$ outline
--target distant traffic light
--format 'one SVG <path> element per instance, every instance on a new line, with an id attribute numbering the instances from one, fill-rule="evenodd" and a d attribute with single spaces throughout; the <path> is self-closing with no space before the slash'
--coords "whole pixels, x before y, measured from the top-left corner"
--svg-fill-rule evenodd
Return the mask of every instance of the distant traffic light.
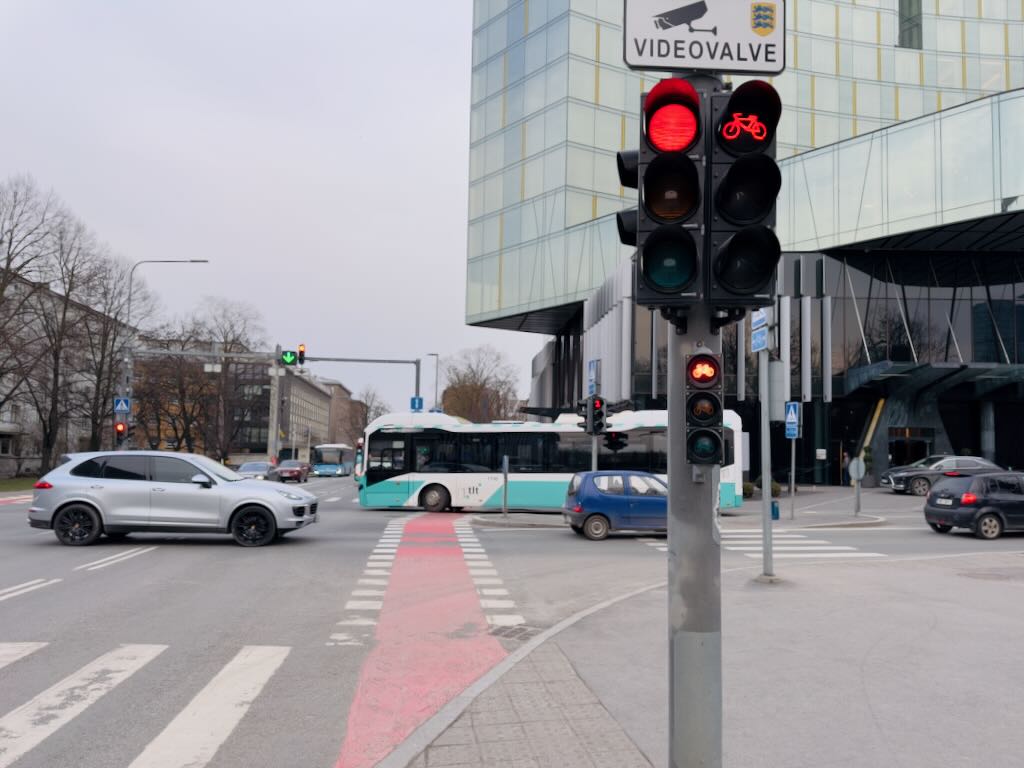
<path id="1" fill-rule="evenodd" d="M 127 435 L 127 423 L 119 421 L 114 423 L 115 441 L 118 446 L 122 445 Z"/>
<path id="2" fill-rule="evenodd" d="M 716 93 L 712 99 L 711 124 L 713 133 L 709 185 L 711 201 L 708 223 L 708 262 L 705 267 L 708 278 L 708 301 L 715 308 L 757 308 L 771 305 L 774 301 L 776 268 L 781 255 L 781 247 L 774 232 L 776 199 L 781 186 L 781 175 L 775 160 L 775 131 L 781 115 L 781 101 L 775 89 L 765 81 L 751 79 L 730 92 Z"/>
<path id="3" fill-rule="evenodd" d="M 612 452 L 617 452 L 626 448 L 628 444 L 628 437 L 625 433 L 617 432 L 609 432 L 605 434 L 605 447 Z"/>
<path id="4" fill-rule="evenodd" d="M 578 401 L 576 405 L 576 412 L 583 420 L 576 424 L 588 434 L 591 434 L 590 416 L 590 398 L 586 398 Z"/>
<path id="5" fill-rule="evenodd" d="M 297 357 L 299 365 L 303 365 L 305 361 L 306 352 L 306 348 L 305 344 L 299 344 L 298 347 Z"/>
<path id="6" fill-rule="evenodd" d="M 281 363 L 287 366 L 291 366 L 296 365 L 298 358 L 298 354 L 292 350 L 285 350 L 281 352 L 280 359 Z"/>
<path id="7" fill-rule="evenodd" d="M 596 435 L 604 434 L 606 427 L 606 404 L 604 398 L 596 395 L 591 397 L 590 401 L 591 421 L 591 434 Z"/>
<path id="8" fill-rule="evenodd" d="M 635 218 L 632 209 L 619 213 L 617 220 L 621 242 L 637 246 L 634 273 L 635 303 L 649 307 L 686 307 L 702 301 L 703 287 L 700 271 L 703 248 L 703 173 L 705 146 L 702 125 L 702 104 L 707 97 L 695 87 L 694 81 L 703 89 L 703 80 L 671 78 L 659 81 L 643 98 L 640 143 L 638 152 L 620 152 L 617 159 L 620 181 L 624 187 L 639 188 L 639 204 Z"/>
<path id="9" fill-rule="evenodd" d="M 687 357 L 685 370 L 686 438 L 687 461 L 692 464 L 720 464 L 724 456 L 723 443 L 723 380 L 720 354 L 698 353 Z"/>

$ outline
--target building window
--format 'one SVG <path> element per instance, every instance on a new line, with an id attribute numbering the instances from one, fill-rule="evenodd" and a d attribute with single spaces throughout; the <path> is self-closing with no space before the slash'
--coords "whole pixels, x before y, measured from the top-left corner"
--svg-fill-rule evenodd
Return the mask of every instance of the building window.
<path id="1" fill-rule="evenodd" d="M 13 440 L 9 437 L 0 437 L 0 455 L 6 456 L 12 454 L 12 446 Z"/>
<path id="2" fill-rule="evenodd" d="M 921 0 L 899 0 L 899 46 L 905 48 L 922 49 L 922 23 Z"/>

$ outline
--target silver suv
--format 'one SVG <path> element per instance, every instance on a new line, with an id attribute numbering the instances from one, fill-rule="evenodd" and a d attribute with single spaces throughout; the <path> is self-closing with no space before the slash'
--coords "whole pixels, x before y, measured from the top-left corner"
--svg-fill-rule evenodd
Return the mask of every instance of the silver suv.
<path id="1" fill-rule="evenodd" d="M 261 546 L 272 542 L 275 537 L 317 521 L 317 497 L 307 492 L 247 479 L 211 459 L 193 454 L 146 451 L 119 451 L 67 454 L 59 466 L 44 476 L 36 485 L 27 521 L 34 528 L 53 529 L 60 543 L 71 546 L 91 545 L 102 534 L 118 539 L 132 532 L 230 533 L 241 546 Z"/>

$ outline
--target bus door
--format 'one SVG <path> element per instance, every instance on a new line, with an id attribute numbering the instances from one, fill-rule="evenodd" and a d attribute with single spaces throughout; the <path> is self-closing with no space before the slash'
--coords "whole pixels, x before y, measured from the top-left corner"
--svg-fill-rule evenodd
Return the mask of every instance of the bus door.
<path id="1" fill-rule="evenodd" d="M 363 495 L 366 506 L 394 507 L 404 505 L 409 496 L 409 469 L 406 464 L 407 437 L 403 435 L 379 433 L 370 436 L 367 465 Z"/>

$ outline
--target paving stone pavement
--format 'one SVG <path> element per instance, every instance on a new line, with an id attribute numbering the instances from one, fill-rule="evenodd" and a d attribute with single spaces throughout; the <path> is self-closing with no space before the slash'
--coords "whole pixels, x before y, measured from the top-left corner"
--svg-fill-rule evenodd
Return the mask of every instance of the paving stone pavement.
<path id="1" fill-rule="evenodd" d="M 410 768 L 650 768 L 651 764 L 586 685 L 553 640 L 540 646 L 476 699 L 466 711 L 410 764 Z"/>

